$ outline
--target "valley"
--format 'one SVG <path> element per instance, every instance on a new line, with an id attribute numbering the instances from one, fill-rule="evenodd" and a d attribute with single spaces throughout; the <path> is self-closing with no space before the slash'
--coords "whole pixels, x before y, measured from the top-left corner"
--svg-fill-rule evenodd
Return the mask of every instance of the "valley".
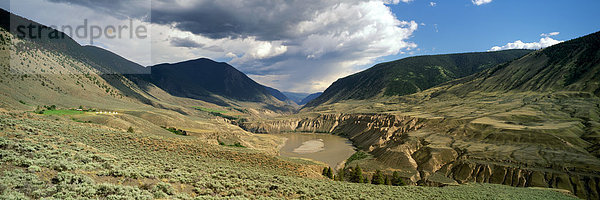
<path id="1" fill-rule="evenodd" d="M 70 38 L 33 40 L 14 36 L 9 23 L 36 23 L 0 9 L 2 17 L 0 37 L 0 198 L 7 199 L 427 199 L 600 199 L 600 83 L 600 32 L 595 33 L 539 50 L 514 50 L 411 57 L 374 66 L 364 71 L 338 80 L 322 93 L 315 94 L 282 92 L 259 83 L 229 64 L 204 58 L 144 67 L 102 48 L 80 45 Z M 388 180 L 395 175 L 401 184 L 369 184 L 379 173 Z M 353 183 L 359 168 L 367 182 Z M 334 170 L 330 178 L 321 172 L 330 167 Z"/>

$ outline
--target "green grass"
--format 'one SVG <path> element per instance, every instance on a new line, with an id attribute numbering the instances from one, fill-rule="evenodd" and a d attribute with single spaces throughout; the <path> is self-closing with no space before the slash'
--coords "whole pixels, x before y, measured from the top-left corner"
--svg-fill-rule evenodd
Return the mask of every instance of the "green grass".
<path id="1" fill-rule="evenodd" d="M 371 156 L 367 153 L 361 150 L 360 150 L 356 152 L 347 159 L 346 164 L 350 164 L 351 162 L 357 160 L 361 160 L 369 157 Z"/>
<path id="2" fill-rule="evenodd" d="M 47 110 L 43 111 L 43 114 L 46 115 L 73 115 L 84 114 L 84 111 L 70 110 L 65 109 L 63 110 Z"/>
<path id="3" fill-rule="evenodd" d="M 162 126 L 163 129 L 164 127 L 164 129 L 177 135 L 188 136 L 187 131 L 179 129 L 172 127 L 166 127 Z"/>
<path id="4" fill-rule="evenodd" d="M 218 110 L 207 108 L 197 106 L 193 106 L 193 108 L 194 108 L 201 111 L 210 113 L 210 114 L 215 116 L 224 118 L 229 120 L 234 121 L 240 120 L 242 122 L 246 121 L 247 120 L 238 116 L 236 116 L 226 115 L 227 111 Z"/>

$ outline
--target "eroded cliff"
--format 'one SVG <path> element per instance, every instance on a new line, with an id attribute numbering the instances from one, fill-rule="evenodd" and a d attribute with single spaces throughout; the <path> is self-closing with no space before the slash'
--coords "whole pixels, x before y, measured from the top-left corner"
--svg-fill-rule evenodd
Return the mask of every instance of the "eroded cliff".
<path id="1" fill-rule="evenodd" d="M 494 183 L 522 187 L 545 187 L 565 189 L 582 198 L 599 199 L 598 190 L 600 163 L 599 159 L 585 149 L 594 145 L 581 138 L 590 128 L 580 121 L 567 120 L 557 121 L 553 119 L 551 124 L 546 124 L 547 120 L 530 120 L 522 108 L 512 109 L 510 114 L 503 112 L 490 115 L 480 115 L 476 117 L 458 117 L 404 114 L 362 114 L 358 113 L 346 114 L 321 114 L 311 117 L 248 123 L 242 125 L 246 130 L 262 133 L 295 132 L 329 133 L 347 137 L 360 149 L 368 152 L 375 157 L 365 168 L 369 171 L 369 166 L 375 166 L 379 169 L 390 171 L 399 171 L 413 184 L 436 186 L 472 182 Z"/>

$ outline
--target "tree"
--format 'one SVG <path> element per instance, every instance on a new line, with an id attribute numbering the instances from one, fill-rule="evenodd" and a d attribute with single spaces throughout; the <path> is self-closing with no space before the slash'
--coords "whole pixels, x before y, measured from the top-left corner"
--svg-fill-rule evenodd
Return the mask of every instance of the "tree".
<path id="1" fill-rule="evenodd" d="M 134 133 L 134 131 L 133 127 L 130 126 L 127 130 L 128 133 Z"/>
<path id="2" fill-rule="evenodd" d="M 336 175 L 334 180 L 339 181 L 344 181 L 344 176 L 345 174 L 344 169 L 342 169 L 338 171 Z"/>
<path id="3" fill-rule="evenodd" d="M 398 172 L 395 171 L 393 174 L 392 179 L 392 185 L 397 186 L 402 186 L 406 185 L 403 180 L 399 175 Z"/>
<path id="4" fill-rule="evenodd" d="M 385 175 L 385 184 L 388 185 L 392 185 L 392 181 L 389 175 Z"/>
<path id="5" fill-rule="evenodd" d="M 351 182 L 360 183 L 364 183 L 364 178 L 362 173 L 362 169 L 357 164 L 353 170 L 353 174 L 351 180 Z"/>
<path id="6" fill-rule="evenodd" d="M 327 177 L 328 168 L 326 166 L 324 169 L 323 167 L 322 175 L 326 177 Z"/>
<path id="7" fill-rule="evenodd" d="M 371 184 L 377 185 L 381 185 L 385 184 L 385 180 L 383 175 L 381 171 L 380 170 L 376 170 L 376 172 L 372 175 Z"/>
<path id="8" fill-rule="evenodd" d="M 333 176 L 333 172 L 330 166 L 327 170 L 327 177 L 331 179 L 335 178 L 333 177 L 334 175 Z"/>

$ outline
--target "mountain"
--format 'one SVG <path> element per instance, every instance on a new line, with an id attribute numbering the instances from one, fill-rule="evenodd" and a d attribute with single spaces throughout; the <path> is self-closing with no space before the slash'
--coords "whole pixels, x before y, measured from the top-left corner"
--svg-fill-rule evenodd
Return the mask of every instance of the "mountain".
<path id="1" fill-rule="evenodd" d="M 162 89 L 175 96 L 197 99 L 214 103 L 225 106 L 228 104 L 213 95 L 215 95 L 239 101 L 243 101 L 264 103 L 276 110 L 289 111 L 294 110 L 282 101 L 286 100 L 285 96 L 278 91 L 272 88 L 268 88 L 256 82 L 227 63 L 214 61 L 205 58 L 170 64 L 161 64 L 150 67 L 151 71 L 150 75 L 146 76 L 148 81 L 156 85 Z"/>
<path id="2" fill-rule="evenodd" d="M 319 93 L 314 93 L 307 96 L 300 101 L 299 105 L 304 105 L 317 98 L 324 93 L 322 92 L 317 92 Z"/>
<path id="3" fill-rule="evenodd" d="M 561 43 L 530 54 L 522 58 L 509 63 L 502 64 L 485 71 L 466 78 L 450 82 L 444 85 L 453 87 L 448 88 L 448 92 L 453 92 L 462 94 L 475 91 L 534 91 L 541 92 L 564 91 L 573 91 L 588 92 L 596 96 L 600 96 L 600 31 L 586 36 Z"/>
<path id="4" fill-rule="evenodd" d="M 310 94 L 309 93 L 305 93 L 287 92 L 281 92 L 291 100 L 298 104 L 299 105 L 303 105 L 299 103 Z"/>
<path id="5" fill-rule="evenodd" d="M 265 87 L 265 88 L 269 94 L 270 94 L 274 97 L 281 101 L 286 101 L 291 100 L 285 94 L 274 88 L 273 88 L 266 86 Z"/>
<path id="6" fill-rule="evenodd" d="M 324 93 L 313 101 L 309 102 L 305 107 L 314 107 L 326 103 L 334 103 L 339 101 L 352 99 L 357 100 L 367 99 L 379 96 L 383 96 L 406 95 L 422 91 L 437 85 L 454 79 L 464 77 L 476 73 L 501 63 L 508 62 L 523 56 L 533 51 L 529 50 L 507 50 L 505 51 L 475 53 L 468 53 L 411 57 L 390 62 L 378 64 L 364 71 L 338 80 L 325 90 Z"/>

